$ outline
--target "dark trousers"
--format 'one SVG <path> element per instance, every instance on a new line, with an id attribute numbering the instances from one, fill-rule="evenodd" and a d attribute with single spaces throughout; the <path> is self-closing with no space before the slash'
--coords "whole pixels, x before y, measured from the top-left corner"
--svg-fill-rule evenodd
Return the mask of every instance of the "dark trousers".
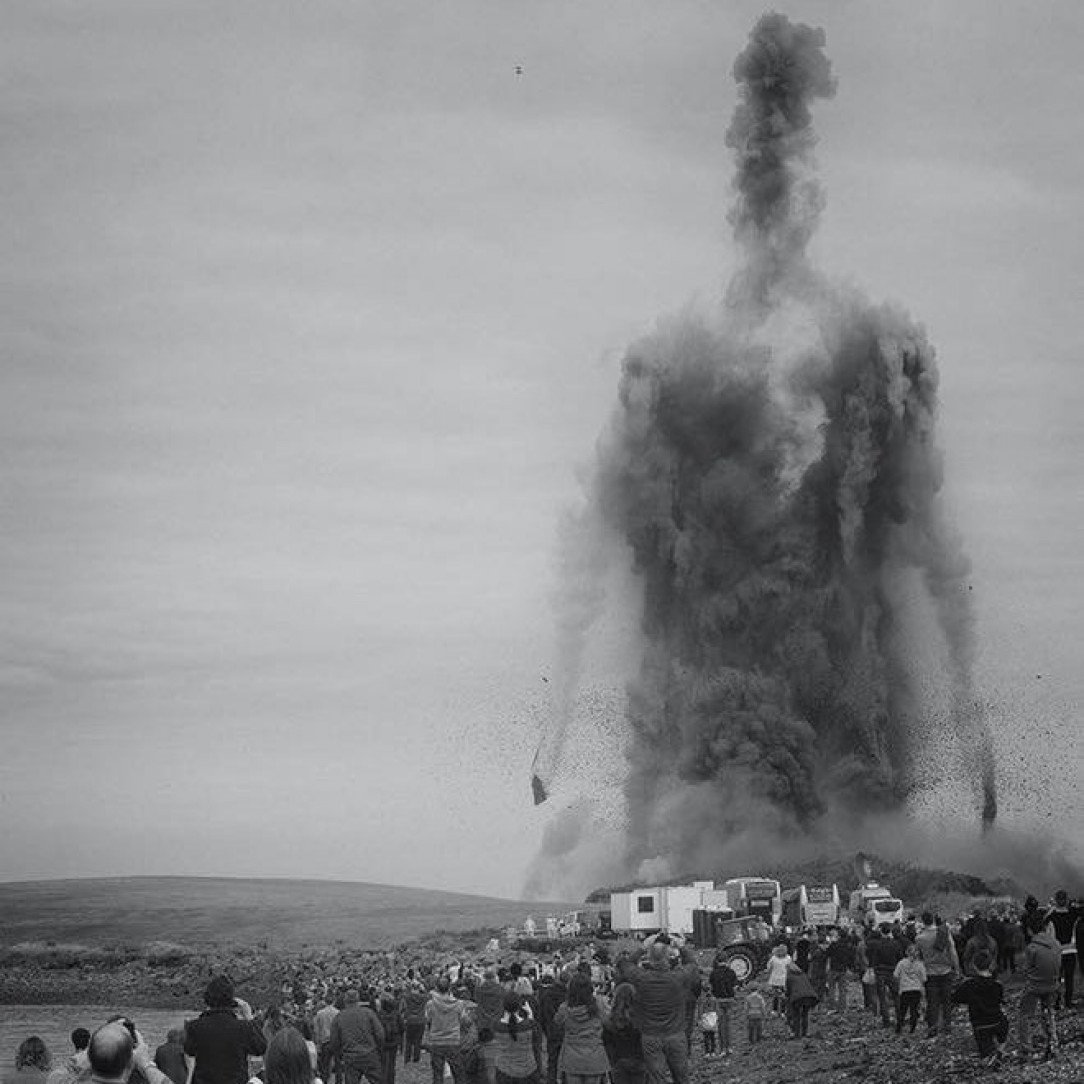
<path id="1" fill-rule="evenodd" d="M 809 1004 L 793 1004 L 788 1007 L 788 1015 L 792 1033 L 796 1037 L 806 1037 L 808 1033 L 808 1024 L 810 1009 Z"/>
<path id="2" fill-rule="evenodd" d="M 896 1031 L 901 1033 L 904 1022 L 909 1018 L 910 1022 L 910 1031 L 915 1032 L 919 1017 L 919 1010 L 922 996 L 922 992 L 918 990 L 909 990 L 899 994 L 899 1007 L 896 1024 Z"/>
<path id="3" fill-rule="evenodd" d="M 705 1054 L 711 1054 L 715 1053 L 716 1045 L 716 1033 L 714 1029 L 702 1029 L 703 1043 L 703 1049 Z"/>
<path id="4" fill-rule="evenodd" d="M 875 986 L 877 1005 L 883 1024 L 887 1025 L 895 1021 L 898 1011 L 896 1000 L 895 980 L 892 973 L 875 972 Z"/>
<path id="5" fill-rule="evenodd" d="M 1005 1042 L 1008 1036 L 1009 1026 L 1008 1020 L 1003 1014 L 1001 1019 L 994 1024 L 977 1026 L 973 1026 L 973 1032 L 979 1056 L 983 1058 L 989 1057 L 997 1050 L 998 1044 Z"/>
<path id="6" fill-rule="evenodd" d="M 612 1084 L 645 1084 L 646 1076 L 646 1069 L 644 1064 L 641 1060 L 625 1058 L 616 1060 L 611 1067 L 611 1078 Z"/>
<path id="7" fill-rule="evenodd" d="M 396 1068 L 398 1049 L 397 1043 L 395 1046 L 387 1047 L 383 1050 L 381 1059 L 383 1076 L 383 1084 L 395 1084 Z"/>
<path id="8" fill-rule="evenodd" d="M 953 974 L 929 976 L 926 983 L 926 1023 L 930 1032 L 949 1031 L 952 1011 L 951 992 L 953 981 Z"/>
<path id="9" fill-rule="evenodd" d="M 444 1068 L 446 1063 L 449 1067 L 453 1077 L 454 1084 L 464 1084 L 463 1064 L 459 1045 L 430 1045 L 429 1049 L 433 1084 L 443 1084 Z"/>
<path id="10" fill-rule="evenodd" d="M 421 1045 L 425 1026 L 423 1021 L 418 1023 L 407 1023 L 404 1030 L 404 1043 L 403 1047 L 404 1059 L 404 1064 L 420 1061 L 421 1053 Z"/>
<path id="11" fill-rule="evenodd" d="M 558 1064 L 561 1048 L 561 1042 L 556 1039 L 549 1039 L 547 1042 L 547 1084 L 558 1084 Z"/>
<path id="12" fill-rule="evenodd" d="M 371 1084 L 383 1084 L 381 1060 L 379 1054 L 375 1052 L 370 1056 L 361 1061 L 351 1062 L 343 1062 L 342 1067 L 345 1084 L 359 1084 L 364 1076 Z"/>

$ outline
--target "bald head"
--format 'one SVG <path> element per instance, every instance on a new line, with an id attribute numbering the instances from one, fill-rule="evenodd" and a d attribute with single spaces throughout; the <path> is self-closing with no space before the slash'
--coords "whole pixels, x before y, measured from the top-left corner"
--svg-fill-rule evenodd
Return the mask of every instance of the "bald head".
<path id="1" fill-rule="evenodd" d="M 102 1078 L 112 1080 L 126 1080 L 130 1066 L 134 1049 L 132 1037 L 124 1024 L 118 1021 L 107 1024 L 97 1030 L 91 1037 L 88 1049 L 88 1055 L 91 1067 L 96 1075 Z"/>

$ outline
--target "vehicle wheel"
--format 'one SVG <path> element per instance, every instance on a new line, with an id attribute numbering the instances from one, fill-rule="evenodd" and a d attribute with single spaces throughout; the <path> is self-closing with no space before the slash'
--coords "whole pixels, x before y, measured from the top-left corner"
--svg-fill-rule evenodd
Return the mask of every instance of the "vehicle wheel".
<path id="1" fill-rule="evenodd" d="M 751 979 L 757 971 L 757 965 L 755 953 L 751 949 L 745 948 L 738 948 L 727 951 L 725 955 L 726 962 L 734 972 L 739 983 L 743 984 Z"/>

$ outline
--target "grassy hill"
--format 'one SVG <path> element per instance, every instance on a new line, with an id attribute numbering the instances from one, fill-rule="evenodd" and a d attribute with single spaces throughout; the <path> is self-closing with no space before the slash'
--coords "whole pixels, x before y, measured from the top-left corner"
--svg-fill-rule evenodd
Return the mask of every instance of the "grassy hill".
<path id="1" fill-rule="evenodd" d="M 166 877 L 134 877 L 26 882 L 0 884 L 0 946 L 50 941 L 91 946 L 144 944 L 161 940 L 191 946 L 265 947 L 286 950 L 342 944 L 375 948 L 389 946 L 440 930 L 456 931 L 521 924 L 529 913 L 539 920 L 575 905 L 557 901 L 528 902 L 380 884 L 310 880 Z"/>

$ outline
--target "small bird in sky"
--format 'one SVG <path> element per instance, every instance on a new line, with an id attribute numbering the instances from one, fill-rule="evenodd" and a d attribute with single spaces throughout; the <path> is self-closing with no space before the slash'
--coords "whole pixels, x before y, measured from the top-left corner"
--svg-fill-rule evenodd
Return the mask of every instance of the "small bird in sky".
<path id="1" fill-rule="evenodd" d="M 516 65 L 514 69 L 516 75 L 521 77 L 524 73 L 523 65 Z"/>

